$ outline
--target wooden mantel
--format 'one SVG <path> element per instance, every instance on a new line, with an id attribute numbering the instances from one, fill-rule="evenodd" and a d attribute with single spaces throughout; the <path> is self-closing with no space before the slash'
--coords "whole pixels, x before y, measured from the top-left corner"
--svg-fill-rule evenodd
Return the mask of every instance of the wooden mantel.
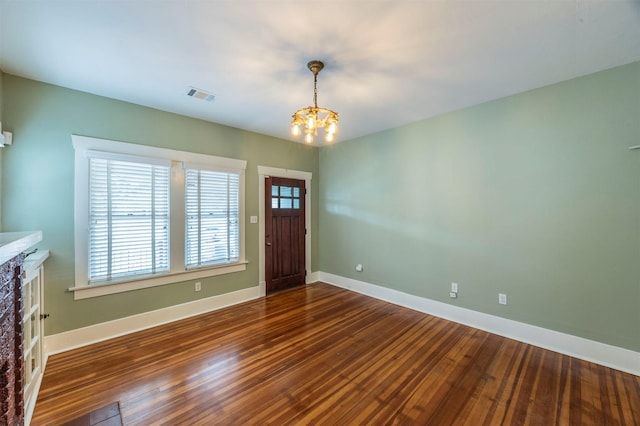
<path id="1" fill-rule="evenodd" d="M 3 264 L 42 240 L 42 231 L 34 231 L 32 232 L 0 232 L 0 265 Z"/>

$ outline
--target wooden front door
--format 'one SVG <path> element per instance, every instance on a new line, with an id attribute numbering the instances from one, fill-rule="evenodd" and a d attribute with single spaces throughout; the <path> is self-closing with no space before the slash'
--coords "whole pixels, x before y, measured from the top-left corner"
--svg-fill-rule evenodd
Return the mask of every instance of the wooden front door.
<path id="1" fill-rule="evenodd" d="M 305 181 L 293 179 L 273 177 L 266 177 L 265 184 L 265 275 L 267 293 L 305 284 Z"/>

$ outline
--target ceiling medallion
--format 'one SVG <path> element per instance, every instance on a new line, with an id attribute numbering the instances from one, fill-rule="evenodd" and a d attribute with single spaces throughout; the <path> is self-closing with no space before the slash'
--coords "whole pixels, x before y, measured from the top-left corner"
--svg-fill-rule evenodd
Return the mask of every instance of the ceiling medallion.
<path id="1" fill-rule="evenodd" d="M 314 106 L 303 108 L 295 112 L 292 116 L 291 129 L 292 135 L 296 137 L 300 135 L 303 128 L 305 134 L 304 139 L 306 143 L 311 144 L 314 140 L 314 136 L 318 136 L 318 128 L 324 128 L 325 134 L 325 140 L 328 142 L 333 142 L 337 131 L 338 113 L 325 108 L 318 107 L 317 102 L 317 75 L 324 67 L 323 62 L 316 60 L 308 62 L 307 66 L 314 76 Z"/>

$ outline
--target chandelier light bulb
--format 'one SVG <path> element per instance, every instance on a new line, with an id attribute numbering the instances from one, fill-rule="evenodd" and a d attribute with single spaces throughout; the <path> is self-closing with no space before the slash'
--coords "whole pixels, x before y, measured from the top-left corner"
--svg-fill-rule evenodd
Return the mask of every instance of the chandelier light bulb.
<path id="1" fill-rule="evenodd" d="M 293 125 L 291 131 L 292 135 L 295 137 L 299 136 L 301 132 L 300 131 L 300 126 L 296 124 L 297 125 Z"/>
<path id="2" fill-rule="evenodd" d="M 305 138 L 304 138 L 306 143 L 311 144 L 313 141 L 313 135 L 310 133 L 306 133 Z"/>
<path id="3" fill-rule="evenodd" d="M 334 140 L 334 133 L 328 132 L 327 131 L 325 138 L 326 142 L 333 142 Z"/>
<path id="4" fill-rule="evenodd" d="M 327 129 L 327 132 L 331 134 L 335 134 L 337 130 L 337 126 L 336 126 L 335 122 L 331 122 Z"/>
<path id="5" fill-rule="evenodd" d="M 309 129 L 314 129 L 316 124 L 316 121 L 313 116 L 309 116 L 307 119 L 307 122 L 306 127 Z"/>

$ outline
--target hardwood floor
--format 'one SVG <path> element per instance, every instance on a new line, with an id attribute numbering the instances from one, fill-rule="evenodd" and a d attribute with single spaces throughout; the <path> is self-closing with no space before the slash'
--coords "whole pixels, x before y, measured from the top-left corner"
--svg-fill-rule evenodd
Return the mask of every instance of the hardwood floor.
<path id="1" fill-rule="evenodd" d="M 49 357 L 32 425 L 57 425 L 118 400 L 124 425 L 138 425 L 355 424 L 506 425 L 640 425 L 640 378 L 424 314 L 318 282 L 239 305 Z"/>

